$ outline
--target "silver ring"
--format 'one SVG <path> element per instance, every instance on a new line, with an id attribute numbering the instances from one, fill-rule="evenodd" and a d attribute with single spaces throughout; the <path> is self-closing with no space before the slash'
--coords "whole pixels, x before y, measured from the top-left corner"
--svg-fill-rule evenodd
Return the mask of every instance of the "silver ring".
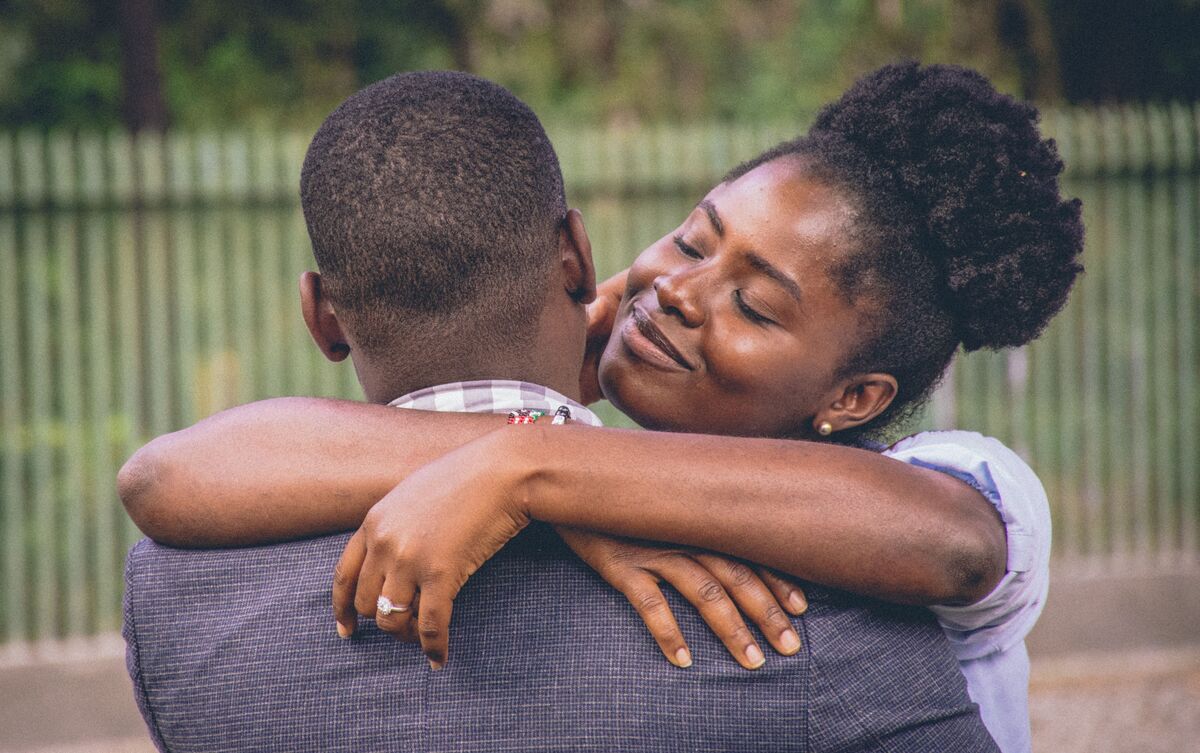
<path id="1" fill-rule="evenodd" d="M 388 597 L 380 595 L 376 601 L 377 611 L 380 615 L 387 616 L 394 612 L 404 612 L 409 610 L 409 605 L 395 605 Z"/>

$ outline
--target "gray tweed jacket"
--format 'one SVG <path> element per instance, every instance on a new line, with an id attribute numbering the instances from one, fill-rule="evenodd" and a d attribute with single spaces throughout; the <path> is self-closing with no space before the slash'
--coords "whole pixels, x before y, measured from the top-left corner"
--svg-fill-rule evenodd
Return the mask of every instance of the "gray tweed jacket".
<path id="1" fill-rule="evenodd" d="M 543 528 L 534 525 L 472 577 L 456 601 L 448 666 L 432 673 L 417 646 L 397 642 L 366 619 L 349 642 L 336 637 L 330 604 L 331 573 L 347 535 L 239 550 L 181 551 L 142 541 L 129 553 L 126 574 L 125 629 L 128 667 L 141 711 L 161 751 L 489 751 L 995 751 L 940 630 L 924 610 L 897 608 L 814 587 L 807 589 L 812 606 L 796 623 L 805 648 L 793 658 L 769 654 L 766 666 L 754 673 L 738 667 L 688 605 L 673 593 L 667 594 L 693 651 L 695 664 L 685 671 L 667 664 L 631 606 Z"/>

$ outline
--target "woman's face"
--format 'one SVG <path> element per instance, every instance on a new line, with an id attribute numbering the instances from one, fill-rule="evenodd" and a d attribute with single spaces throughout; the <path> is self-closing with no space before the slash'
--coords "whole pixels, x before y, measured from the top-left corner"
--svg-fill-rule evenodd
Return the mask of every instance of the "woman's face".
<path id="1" fill-rule="evenodd" d="M 843 255 L 850 208 L 836 192 L 803 174 L 787 157 L 764 164 L 734 181 L 716 186 L 677 229 L 643 252 L 629 270 L 627 288 L 598 371 L 606 398 L 645 428 L 703 433 L 777 437 L 810 435 L 814 413 L 841 394 L 834 377 L 856 343 L 860 316 L 828 274 L 832 263 Z"/>

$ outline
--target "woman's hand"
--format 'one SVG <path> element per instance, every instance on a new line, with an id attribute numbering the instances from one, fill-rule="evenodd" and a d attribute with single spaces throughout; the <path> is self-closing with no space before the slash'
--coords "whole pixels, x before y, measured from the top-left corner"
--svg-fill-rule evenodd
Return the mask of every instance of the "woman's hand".
<path id="1" fill-rule="evenodd" d="M 585 354 L 580 377 L 581 401 L 585 406 L 604 398 L 598 382 L 598 367 L 600 358 L 606 347 L 626 285 L 627 269 L 597 285 L 596 299 L 587 306 L 587 329 Z"/>
<path id="2" fill-rule="evenodd" d="M 785 603 L 792 614 L 801 614 L 807 607 L 802 591 L 764 568 L 755 569 L 736 559 L 682 547 L 622 539 L 561 526 L 557 531 L 574 552 L 615 588 L 624 594 L 644 621 L 670 663 L 683 668 L 692 665 L 691 653 L 658 584 L 665 580 L 693 605 L 743 668 L 756 669 L 766 660 L 739 612 L 739 608 L 752 619 L 779 654 L 792 655 L 800 649 L 800 639 L 780 605 Z"/>
<path id="3" fill-rule="evenodd" d="M 447 661 L 449 629 L 453 600 L 467 579 L 530 522 L 512 496 L 515 486 L 500 464 L 486 462 L 475 442 L 446 455 L 408 476 L 369 511 L 361 528 L 350 539 L 335 569 L 333 603 L 339 634 L 347 638 L 354 630 L 357 615 L 373 616 L 381 629 L 407 641 L 419 640 L 432 668 L 440 669 Z M 386 597 L 394 608 L 377 610 L 379 597 Z"/>

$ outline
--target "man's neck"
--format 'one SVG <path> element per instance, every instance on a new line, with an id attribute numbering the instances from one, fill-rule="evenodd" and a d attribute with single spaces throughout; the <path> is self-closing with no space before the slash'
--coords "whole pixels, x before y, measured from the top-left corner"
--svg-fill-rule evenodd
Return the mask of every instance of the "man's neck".
<path id="1" fill-rule="evenodd" d="M 520 381 L 545 386 L 575 401 L 580 398 L 579 377 L 579 366 L 569 367 L 565 364 L 534 364 L 527 356 L 505 362 L 492 361 L 486 364 L 460 360 L 450 363 L 423 364 L 418 371 L 395 369 L 377 374 L 370 373 L 373 369 L 356 365 L 366 397 L 370 402 L 385 404 L 402 396 L 418 390 L 442 384 L 488 379 Z"/>
<path id="2" fill-rule="evenodd" d="M 580 398 L 579 376 L 584 354 L 586 318 L 583 307 L 555 290 L 551 302 L 542 309 L 536 321 L 529 322 L 528 336 L 504 342 L 481 342 L 477 332 L 464 331 L 460 328 L 439 329 L 436 337 L 425 337 L 423 343 L 405 338 L 392 357 L 369 363 L 361 357 L 353 357 L 358 377 L 369 402 L 386 403 L 417 390 L 441 384 L 486 379 L 499 379 L 526 382 L 547 387 L 573 400 Z"/>

